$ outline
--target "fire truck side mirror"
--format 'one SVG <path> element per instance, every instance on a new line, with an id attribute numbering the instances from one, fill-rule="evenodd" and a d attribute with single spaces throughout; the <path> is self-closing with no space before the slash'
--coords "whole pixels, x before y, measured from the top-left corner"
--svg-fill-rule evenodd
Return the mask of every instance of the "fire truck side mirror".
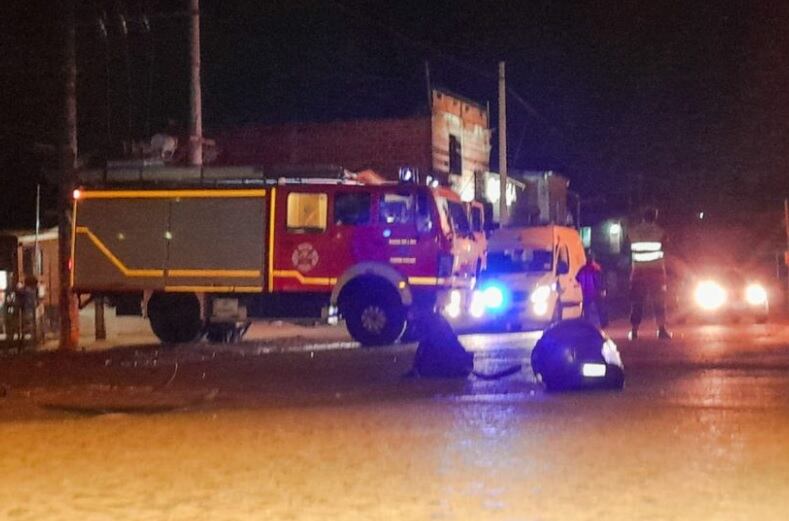
<path id="1" fill-rule="evenodd" d="M 429 216 L 423 216 L 419 215 L 417 218 L 417 232 L 420 234 L 429 234 L 432 230 L 432 221 Z"/>

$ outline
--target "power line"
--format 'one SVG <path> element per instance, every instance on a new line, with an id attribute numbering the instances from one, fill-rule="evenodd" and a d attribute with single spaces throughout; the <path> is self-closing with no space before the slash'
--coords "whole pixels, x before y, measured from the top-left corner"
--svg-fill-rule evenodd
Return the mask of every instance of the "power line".
<path id="1" fill-rule="evenodd" d="M 386 24 L 355 10 L 349 8 L 337 0 L 328 0 L 338 9 L 351 16 L 382 29 L 403 43 L 429 53 L 432 56 L 463 69 L 487 80 L 498 81 L 498 76 L 470 65 L 464 61 L 446 53 L 425 42 L 406 35 Z M 507 92 L 524 110 L 529 115 L 546 125 L 550 131 L 563 139 L 563 134 L 545 117 L 529 103 L 512 87 L 508 85 Z"/>

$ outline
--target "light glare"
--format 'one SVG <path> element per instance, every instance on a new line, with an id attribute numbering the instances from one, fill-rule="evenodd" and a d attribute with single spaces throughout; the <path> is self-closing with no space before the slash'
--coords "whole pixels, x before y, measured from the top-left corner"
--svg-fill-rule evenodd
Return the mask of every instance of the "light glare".
<path id="1" fill-rule="evenodd" d="M 745 294 L 746 301 L 748 304 L 753 306 L 762 305 L 767 302 L 767 293 L 764 287 L 761 284 L 753 283 L 747 286 Z"/>
<path id="2" fill-rule="evenodd" d="M 544 316 L 547 314 L 548 310 L 548 306 L 547 302 L 541 301 L 533 304 L 533 309 L 536 315 L 540 316 Z"/>
<path id="3" fill-rule="evenodd" d="M 582 366 L 582 376 L 587 377 L 595 378 L 604 377 L 606 373 L 606 365 L 598 363 L 584 363 Z"/>
<path id="4" fill-rule="evenodd" d="M 474 318 L 480 318 L 484 315 L 485 309 L 485 305 L 483 296 L 482 292 L 478 291 L 474 291 L 472 295 L 472 299 L 471 304 L 469 310 L 470 315 Z"/>
<path id="5" fill-rule="evenodd" d="M 496 309 L 501 308 L 504 302 L 504 298 L 502 290 L 498 287 L 494 286 L 490 286 L 485 289 L 482 294 L 483 296 L 483 301 L 486 307 L 492 309 Z"/>
<path id="6" fill-rule="evenodd" d="M 540 303 L 546 303 L 550 296 L 551 292 L 551 286 L 542 285 L 537 287 L 531 295 L 530 298 L 531 302 L 535 304 Z"/>
<path id="7" fill-rule="evenodd" d="M 703 309 L 710 311 L 718 309 L 724 305 L 727 297 L 725 289 L 719 284 L 714 281 L 709 280 L 699 283 L 695 291 L 694 297 L 697 304 Z"/>

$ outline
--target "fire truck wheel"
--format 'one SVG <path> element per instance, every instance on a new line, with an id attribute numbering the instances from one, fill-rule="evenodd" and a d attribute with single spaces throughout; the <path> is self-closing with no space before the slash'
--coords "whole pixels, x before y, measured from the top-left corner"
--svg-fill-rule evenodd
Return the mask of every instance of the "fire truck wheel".
<path id="1" fill-rule="evenodd" d="M 406 310 L 402 303 L 398 294 L 392 287 L 382 284 L 369 285 L 365 284 L 346 294 L 341 302 L 341 311 L 345 319 L 348 330 L 352 337 L 364 346 L 374 346 L 391 344 L 397 340 L 403 332 L 406 320 Z"/>
<path id="2" fill-rule="evenodd" d="M 200 316 L 200 304 L 196 295 L 189 293 L 167 293 L 155 292 L 148 301 L 147 311 L 153 333 L 165 344 L 192 342 L 197 339 L 202 329 L 202 322 Z"/>

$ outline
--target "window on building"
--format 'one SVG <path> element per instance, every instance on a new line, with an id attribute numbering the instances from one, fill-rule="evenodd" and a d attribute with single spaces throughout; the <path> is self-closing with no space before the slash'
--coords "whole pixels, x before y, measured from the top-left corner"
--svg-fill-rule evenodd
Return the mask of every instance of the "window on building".
<path id="1" fill-rule="evenodd" d="M 317 233 L 325 231 L 327 223 L 327 195 L 324 193 L 289 193 L 287 200 L 287 229 L 289 232 L 302 233 Z"/>
<path id="2" fill-rule="evenodd" d="M 461 144 L 457 137 L 453 135 L 449 135 L 449 173 L 457 175 L 462 175 L 462 155 Z"/>
<path id="3" fill-rule="evenodd" d="M 350 193 L 336 193 L 334 200 L 334 222 L 338 225 L 363 225 L 370 223 L 370 217 L 371 197 L 369 193 Z"/>
<path id="4" fill-rule="evenodd" d="M 409 194 L 385 193 L 381 198 L 379 206 L 379 222 L 382 224 L 407 224 L 413 222 L 414 204 L 414 199 L 413 195 Z"/>

